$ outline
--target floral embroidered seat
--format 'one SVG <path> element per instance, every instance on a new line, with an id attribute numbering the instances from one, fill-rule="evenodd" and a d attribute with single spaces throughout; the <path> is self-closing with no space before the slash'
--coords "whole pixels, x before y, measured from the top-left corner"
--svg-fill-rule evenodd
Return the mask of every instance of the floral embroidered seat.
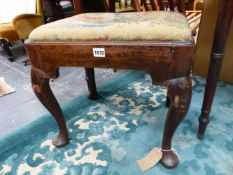
<path id="1" fill-rule="evenodd" d="M 129 41 L 147 40 L 172 41 L 192 41 L 191 31 L 187 21 L 186 17 L 179 13 L 171 12 L 155 12 L 144 12 L 122 13 L 86 13 L 44 25 L 39 27 L 31 33 L 29 38 L 33 40 L 40 41 L 91 41 L 95 40 L 98 41 L 102 40 L 111 41 L 120 41 L 124 40 Z"/>

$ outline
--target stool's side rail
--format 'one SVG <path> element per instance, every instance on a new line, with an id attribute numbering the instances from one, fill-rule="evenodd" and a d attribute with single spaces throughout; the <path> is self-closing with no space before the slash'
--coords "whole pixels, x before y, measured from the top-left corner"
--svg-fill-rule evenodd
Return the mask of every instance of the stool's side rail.
<path id="1" fill-rule="evenodd" d="M 47 77 L 56 77 L 55 71 L 58 67 L 63 66 L 85 67 L 92 68 L 98 67 L 99 68 L 111 68 L 144 70 L 149 73 L 154 77 L 153 80 L 157 83 L 161 83 L 169 79 L 185 76 L 190 73 L 190 71 L 193 59 L 193 43 L 182 42 L 184 43 L 162 42 L 157 43 L 153 42 L 118 42 L 120 43 L 103 42 L 99 43 L 95 42 L 72 42 L 68 43 L 56 42 L 52 43 L 48 42 L 26 42 L 26 48 L 33 67 L 39 69 L 44 72 Z M 94 49 L 100 50 L 104 52 L 105 55 L 95 56 Z"/>

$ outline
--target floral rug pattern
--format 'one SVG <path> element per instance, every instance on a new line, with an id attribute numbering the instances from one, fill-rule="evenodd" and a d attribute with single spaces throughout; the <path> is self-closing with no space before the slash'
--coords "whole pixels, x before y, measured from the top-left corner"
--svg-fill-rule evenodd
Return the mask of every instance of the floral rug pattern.
<path id="1" fill-rule="evenodd" d="M 204 81 L 197 77 L 193 77 L 193 97 L 189 112 L 184 120 L 176 132 L 173 141 L 173 146 L 179 154 L 180 162 L 176 169 L 167 170 L 159 164 L 142 173 L 135 162 L 143 157 L 154 147 L 160 147 L 161 143 L 164 122 L 167 110 L 165 106 L 166 92 L 166 87 L 152 86 L 150 76 L 131 71 L 131 76 L 139 76 L 134 80 L 128 80 L 122 84 L 122 86 L 116 90 L 110 88 L 116 86 L 119 81 L 128 75 L 122 75 L 121 77 L 111 81 L 107 86 L 98 88 L 102 98 L 96 101 L 91 101 L 84 97 L 75 99 L 76 102 L 88 104 L 80 107 L 72 104 L 69 109 L 64 111 L 67 121 L 70 134 L 70 143 L 63 148 L 56 148 L 51 144 L 51 140 L 56 132 L 56 128 L 49 116 L 45 116 L 50 122 L 43 123 L 40 128 L 37 125 L 24 129 L 24 134 L 19 134 L 19 131 L 8 137 L 0 139 L 0 175 L 32 175 L 36 174 L 41 175 L 115 175 L 147 175 L 156 174 L 160 175 L 171 174 L 181 175 L 185 174 L 220 175 L 230 175 L 233 171 L 233 120 L 232 116 L 233 110 L 233 85 L 229 85 L 222 83 L 218 84 L 218 89 L 212 111 L 211 121 L 207 129 L 206 135 L 203 141 L 197 139 L 196 135 L 204 87 Z M 14 141 L 12 137 L 20 138 Z"/>

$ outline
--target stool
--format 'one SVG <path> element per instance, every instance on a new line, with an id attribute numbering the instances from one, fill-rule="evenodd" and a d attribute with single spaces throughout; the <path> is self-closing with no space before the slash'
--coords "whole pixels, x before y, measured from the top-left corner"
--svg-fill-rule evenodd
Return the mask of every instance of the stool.
<path id="1" fill-rule="evenodd" d="M 32 32 L 26 43 L 26 49 L 32 64 L 31 75 L 32 88 L 41 102 L 51 113 L 55 119 L 59 128 L 59 133 L 53 140 L 53 144 L 58 147 L 65 146 L 68 142 L 68 132 L 61 109 L 57 101 L 50 88 L 49 81 L 50 78 L 57 78 L 59 74 L 59 67 L 63 66 L 76 67 L 82 67 L 86 68 L 90 98 L 94 99 L 98 96 L 95 85 L 94 74 L 93 68 L 108 68 L 131 69 L 143 70 L 150 74 L 152 79 L 153 84 L 167 86 L 168 90 L 167 95 L 170 101 L 169 108 L 165 124 L 162 145 L 162 150 L 163 154 L 161 162 L 166 168 L 174 168 L 178 163 L 178 158 L 172 149 L 172 138 L 176 129 L 186 114 L 190 104 L 192 89 L 190 74 L 191 65 L 193 61 L 194 45 L 192 34 L 185 16 L 175 12 L 169 12 L 154 11 L 150 12 L 112 13 L 87 13 L 76 15 L 72 17 L 53 22 L 39 27 Z"/>

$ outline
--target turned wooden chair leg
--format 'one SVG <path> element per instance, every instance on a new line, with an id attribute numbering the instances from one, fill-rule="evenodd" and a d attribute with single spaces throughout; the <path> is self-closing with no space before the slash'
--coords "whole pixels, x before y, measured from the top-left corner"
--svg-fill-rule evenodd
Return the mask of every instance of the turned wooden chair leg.
<path id="1" fill-rule="evenodd" d="M 233 1 L 221 0 L 223 1 L 219 1 L 219 6 L 216 25 L 215 30 L 210 60 L 208 73 L 204 96 L 201 113 L 199 120 L 198 137 L 199 139 L 203 139 L 207 125 L 209 122 L 211 109 L 217 85 L 218 78 L 221 70 L 221 66 L 224 58 L 224 54 L 227 41 L 228 37 L 230 33 L 232 24 L 233 24 L 232 19 L 233 21 Z"/>
<path id="2" fill-rule="evenodd" d="M 125 0 L 125 8 L 128 8 L 128 2 L 129 1 Z"/>
<path id="3" fill-rule="evenodd" d="M 85 68 L 86 78 L 87 83 L 89 92 L 89 94 L 88 98 L 92 100 L 95 100 L 99 98 L 100 97 L 97 92 L 95 78 L 94 68 Z"/>
<path id="4" fill-rule="evenodd" d="M 120 10 L 122 7 L 121 0 L 118 1 L 119 6 Z"/>
<path id="5" fill-rule="evenodd" d="M 8 60 L 12 62 L 14 61 L 13 55 L 9 47 L 9 42 L 4 39 L 0 39 L 0 44 L 3 49 L 7 54 L 8 56 Z"/>
<path id="6" fill-rule="evenodd" d="M 65 146 L 69 141 L 68 136 L 68 132 L 65 121 L 63 115 L 62 111 L 52 91 L 49 84 L 49 78 L 45 78 L 45 75 L 38 71 L 32 67 L 31 72 L 31 81 L 33 90 L 36 95 L 40 101 L 47 109 L 52 115 L 56 121 L 59 129 L 59 132 L 56 137 L 54 137 L 52 142 L 54 146 L 60 147 Z"/>
<path id="7" fill-rule="evenodd" d="M 185 116 L 188 110 L 191 99 L 192 87 L 191 82 L 191 78 L 189 77 L 182 77 L 184 78 L 180 78 L 168 81 L 168 96 L 170 100 L 170 104 L 167 116 L 165 123 L 164 130 L 163 138 L 162 147 L 163 156 L 161 160 L 161 164 L 167 168 L 171 168 L 175 167 L 178 163 L 179 162 L 178 157 L 172 149 L 172 139 L 175 132 L 175 131 Z"/>

